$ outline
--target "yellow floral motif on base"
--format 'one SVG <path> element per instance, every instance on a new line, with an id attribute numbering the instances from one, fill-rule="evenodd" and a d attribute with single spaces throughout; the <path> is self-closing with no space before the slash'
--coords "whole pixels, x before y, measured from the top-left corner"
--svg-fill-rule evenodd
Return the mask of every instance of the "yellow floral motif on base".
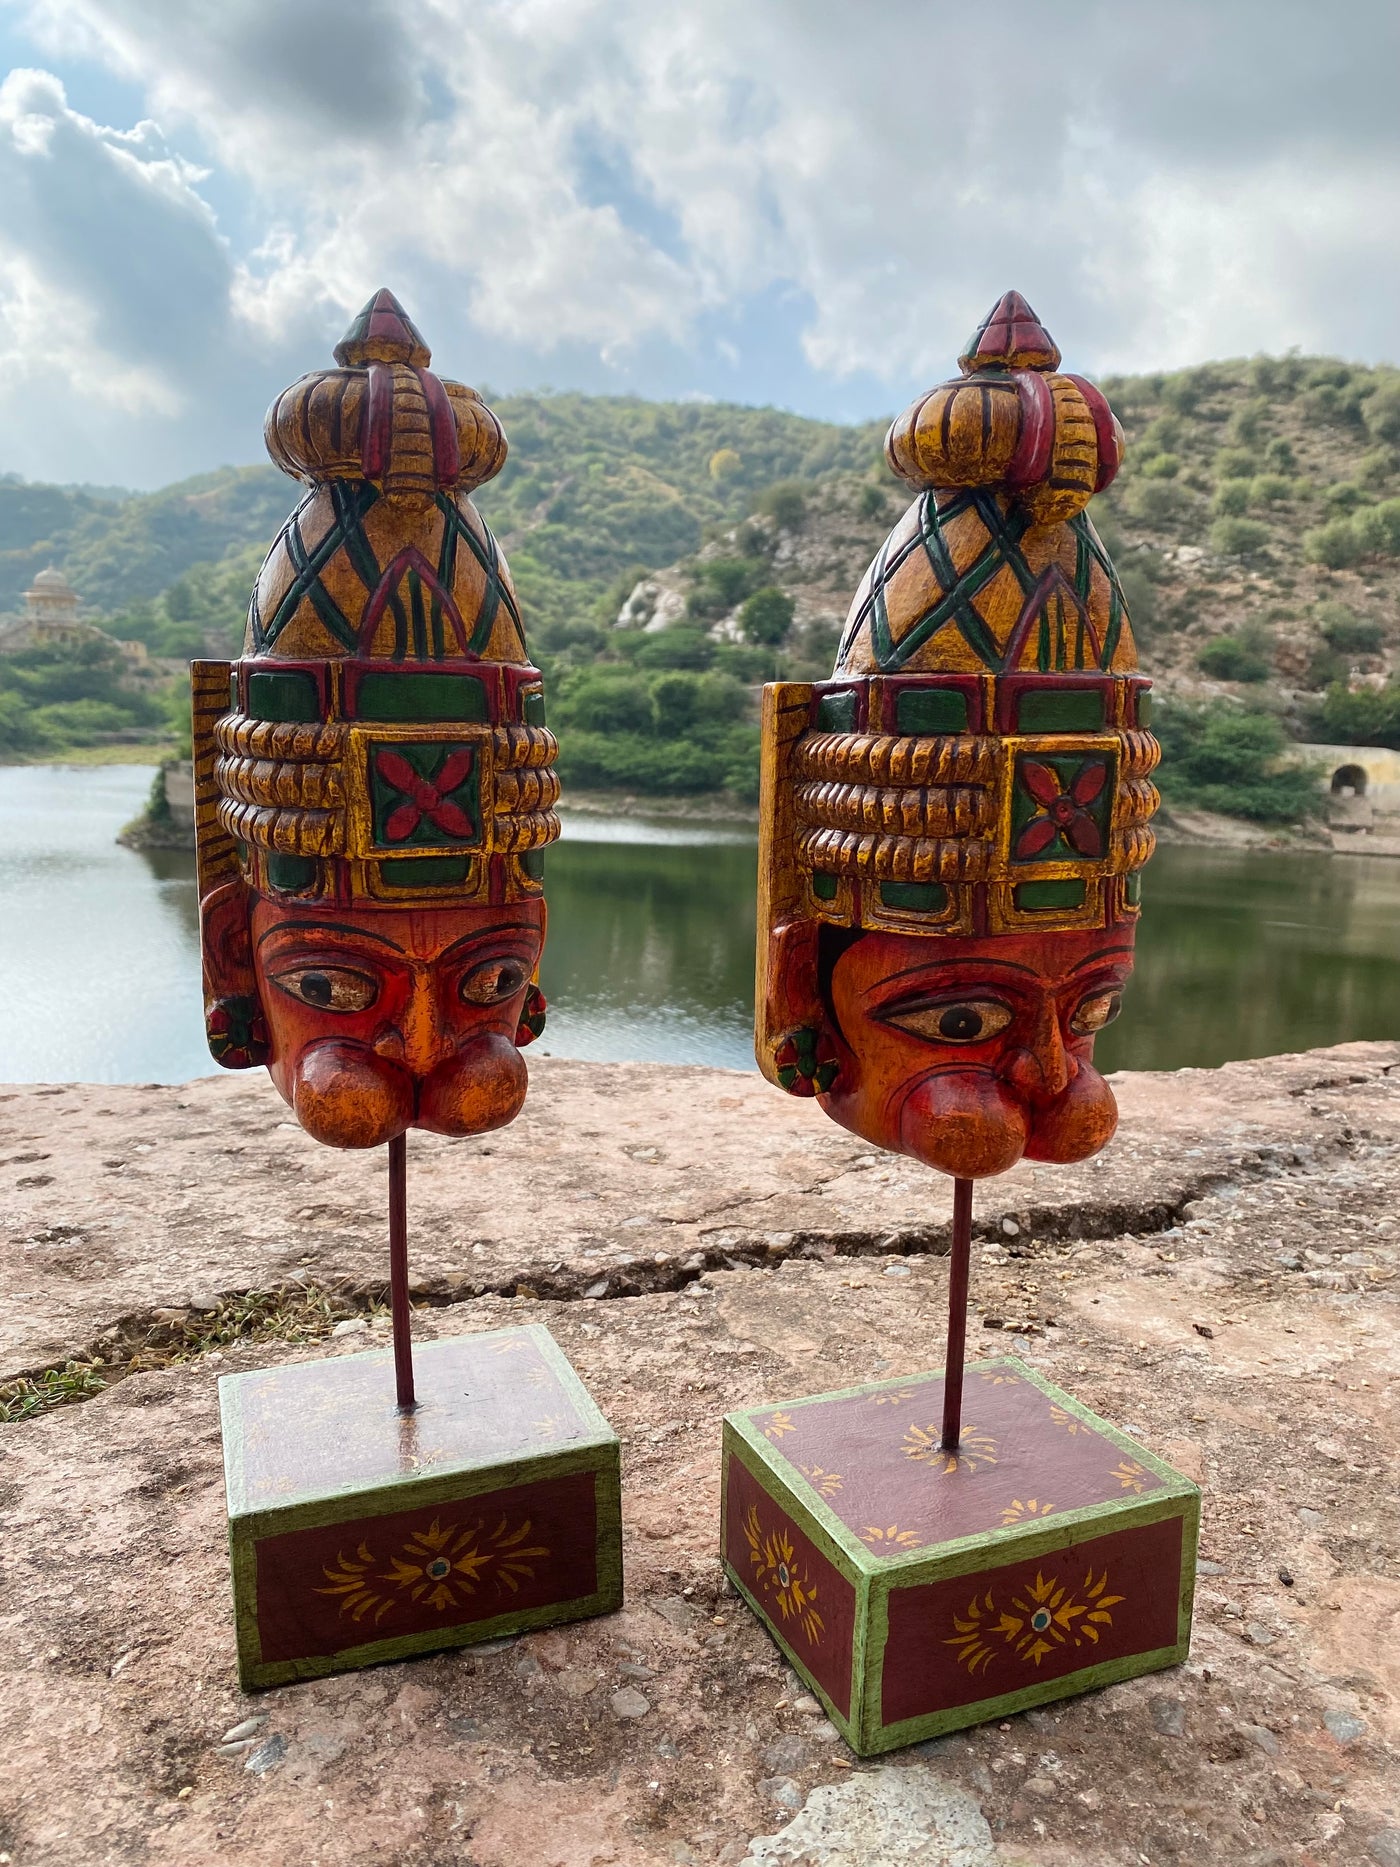
<path id="1" fill-rule="evenodd" d="M 765 1435 L 772 1440 L 779 1440 L 786 1434 L 795 1430 L 795 1424 L 787 1413 L 779 1411 L 774 1413 L 763 1429 Z"/>
<path id="2" fill-rule="evenodd" d="M 979 1430 L 970 1422 L 962 1427 L 958 1450 L 952 1453 L 941 1446 L 941 1426 L 934 1424 L 926 1426 L 911 1425 L 904 1434 L 903 1448 L 906 1456 L 915 1461 L 926 1463 L 945 1474 L 951 1474 L 961 1466 L 970 1471 L 997 1463 L 998 1442 L 995 1438 Z"/>
<path id="3" fill-rule="evenodd" d="M 1064 1430 L 1068 1435 L 1087 1434 L 1092 1430 L 1084 1421 L 1060 1406 L 1052 1404 L 1050 1408 L 1050 1417 L 1053 1425 Z"/>
<path id="4" fill-rule="evenodd" d="M 1134 1461 L 1124 1458 L 1114 1469 L 1111 1475 L 1119 1483 L 1123 1490 L 1132 1492 L 1139 1495 L 1144 1491 L 1149 1475 L 1141 1465 Z"/>
<path id="5" fill-rule="evenodd" d="M 532 1526 L 528 1519 L 513 1530 L 504 1516 L 488 1535 L 480 1521 L 467 1526 L 442 1525 L 436 1516 L 429 1528 L 415 1532 L 389 1560 L 388 1572 L 373 1573 L 378 1560 L 363 1541 L 352 1558 L 339 1553 L 335 1565 L 322 1567 L 328 1584 L 314 1592 L 339 1597 L 339 1610 L 358 1622 L 371 1614 L 375 1623 L 408 1599 L 442 1612 L 462 1608 L 483 1582 L 490 1580 L 497 1591 L 518 1592 L 522 1580 L 534 1578 L 534 1563 L 550 1555 L 548 1547 L 527 1545 Z"/>
<path id="6" fill-rule="evenodd" d="M 909 1388 L 883 1390 L 870 1396 L 873 1405 L 899 1405 L 918 1398 L 918 1390 Z"/>
<path id="7" fill-rule="evenodd" d="M 886 1553 L 921 1546 L 927 1539 L 912 1530 L 900 1529 L 897 1524 L 886 1527 L 868 1526 L 861 1532 L 861 1540 L 878 1553 Z"/>
<path id="8" fill-rule="evenodd" d="M 1039 1501 L 1034 1498 L 1023 1500 L 1018 1498 L 1011 1501 L 1003 1510 L 1000 1523 L 1004 1527 L 1024 1522 L 1032 1518 L 1050 1516 L 1055 1508 L 1052 1503 Z"/>
<path id="9" fill-rule="evenodd" d="M 800 1625 L 809 1645 L 819 1647 L 824 1630 L 824 1621 L 815 1606 L 819 1591 L 799 1563 L 794 1543 L 786 1524 L 766 1533 L 759 1518 L 758 1505 L 752 1505 L 744 1522 L 744 1533 L 749 1546 L 755 1589 L 765 1600 L 775 1602 L 783 1621 Z"/>
<path id="10" fill-rule="evenodd" d="M 1091 1569 L 1079 1590 L 1070 1589 L 1037 1571 L 1035 1583 L 1011 1596 L 1009 1608 L 997 1609 L 992 1589 L 973 1597 L 964 1616 L 953 1615 L 954 1634 L 944 1639 L 971 1674 L 986 1672 L 1002 1651 L 1009 1648 L 1022 1662 L 1039 1668 L 1043 1659 L 1066 1645 L 1098 1644 L 1101 1629 L 1112 1626 L 1112 1609 L 1126 1598 L 1107 1593 L 1107 1571 L 1096 1582 Z"/>
<path id="11" fill-rule="evenodd" d="M 823 1498 L 830 1498 L 841 1490 L 844 1482 L 841 1475 L 828 1471 L 817 1465 L 798 1465 L 796 1469 L 808 1480 Z"/>

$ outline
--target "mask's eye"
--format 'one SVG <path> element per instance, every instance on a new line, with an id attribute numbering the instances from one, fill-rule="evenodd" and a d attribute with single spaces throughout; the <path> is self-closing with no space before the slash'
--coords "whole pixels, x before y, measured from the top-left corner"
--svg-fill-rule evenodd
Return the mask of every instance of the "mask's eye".
<path id="1" fill-rule="evenodd" d="M 368 975 L 346 967 L 325 965 L 300 967 L 274 975 L 275 983 L 289 995 L 314 1008 L 338 1012 L 355 1012 L 364 1010 L 374 1003 L 378 992 L 377 982 Z"/>
<path id="2" fill-rule="evenodd" d="M 1012 1020 L 1012 1010 L 996 1000 L 968 1000 L 925 1007 L 887 1016 L 886 1021 L 916 1036 L 935 1042 L 969 1044 L 989 1039 L 1004 1030 Z"/>
<path id="3" fill-rule="evenodd" d="M 1121 993 L 1117 990 L 1109 990 L 1092 996 L 1081 1003 L 1070 1021 L 1069 1029 L 1076 1035 L 1091 1035 L 1099 1031 L 1117 1018 L 1121 1010 Z"/>
<path id="4" fill-rule="evenodd" d="M 489 961 L 479 965 L 464 976 L 459 987 L 460 996 L 466 1003 L 490 1007 L 503 1003 L 520 991 L 528 981 L 528 967 L 520 960 L 506 958 Z"/>

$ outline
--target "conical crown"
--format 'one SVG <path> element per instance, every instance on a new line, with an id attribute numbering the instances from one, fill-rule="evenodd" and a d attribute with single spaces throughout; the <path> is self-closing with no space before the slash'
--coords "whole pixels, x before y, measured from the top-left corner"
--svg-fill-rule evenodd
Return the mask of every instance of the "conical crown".
<path id="1" fill-rule="evenodd" d="M 540 893 L 541 851 L 558 835 L 556 742 L 544 725 L 543 683 L 530 661 L 509 567 L 466 493 L 499 470 L 507 454 L 503 429 L 474 391 L 433 374 L 427 345 L 392 293 L 380 290 L 359 313 L 335 352 L 339 368 L 307 374 L 275 400 L 264 429 L 273 461 L 311 486 L 268 553 L 251 601 L 242 662 L 205 665 L 196 680 L 196 730 L 209 752 L 196 777 L 209 790 L 205 824 L 221 828 L 221 861 L 240 843 L 250 879 L 263 892 L 362 902 L 508 901 Z"/>

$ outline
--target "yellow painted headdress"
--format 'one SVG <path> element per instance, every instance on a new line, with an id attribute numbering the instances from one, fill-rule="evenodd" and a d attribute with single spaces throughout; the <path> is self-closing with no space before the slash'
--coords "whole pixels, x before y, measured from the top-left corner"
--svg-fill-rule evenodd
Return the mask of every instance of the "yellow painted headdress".
<path id="1" fill-rule="evenodd" d="M 1083 378 L 1059 373 L 1060 353 L 1022 297 L 1006 293 L 960 357 L 961 376 L 921 397 L 891 427 L 885 447 L 891 468 L 920 492 L 874 558 L 853 600 L 830 681 L 774 684 L 764 690 L 757 1055 L 766 1075 L 781 1081 L 793 1030 L 814 1022 L 815 967 L 795 963 L 793 930 L 827 924 L 943 937 L 1107 926 L 1137 917 L 1137 872 L 1152 853 L 1158 747 L 1147 729 L 1147 681 L 1139 677 L 1129 617 L 1113 567 L 1084 509 L 1118 469 L 1123 433 L 1101 393 Z"/>
<path id="2" fill-rule="evenodd" d="M 311 487 L 271 548 L 252 597 L 242 660 L 194 664 L 194 741 L 201 897 L 239 871 L 258 892 L 299 899 L 410 906 L 505 902 L 541 893 L 542 849 L 558 836 L 556 742 L 544 725 L 543 685 L 529 659 L 509 568 L 468 495 L 504 465 L 507 443 L 498 421 L 473 390 L 432 374 L 429 350 L 391 293 L 379 291 L 334 350 L 338 368 L 308 374 L 276 398 L 265 423 L 272 460 Z"/>

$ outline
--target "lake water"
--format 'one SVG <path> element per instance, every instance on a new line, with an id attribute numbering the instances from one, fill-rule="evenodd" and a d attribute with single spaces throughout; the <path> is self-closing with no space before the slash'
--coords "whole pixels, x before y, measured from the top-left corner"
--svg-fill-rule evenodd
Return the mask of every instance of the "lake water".
<path id="1" fill-rule="evenodd" d="M 0 1026 L 0 1080 L 174 1081 L 216 1072 L 203 1043 L 193 856 L 121 849 L 112 839 L 142 806 L 153 775 L 149 768 L 0 767 L 0 974 L 8 989 Z M 1360 1038 L 1400 1038 L 1400 860 L 1161 849 L 1147 872 L 1137 971 L 1121 1021 L 1099 1040 L 1098 1058 L 1106 1069 L 1197 1066 Z M 550 933 L 542 976 L 551 1011 L 542 1051 L 592 1060 L 644 1059 L 752 1067 L 750 1022 L 755 918 L 753 837 L 744 831 L 571 817 L 549 860 Z"/>

